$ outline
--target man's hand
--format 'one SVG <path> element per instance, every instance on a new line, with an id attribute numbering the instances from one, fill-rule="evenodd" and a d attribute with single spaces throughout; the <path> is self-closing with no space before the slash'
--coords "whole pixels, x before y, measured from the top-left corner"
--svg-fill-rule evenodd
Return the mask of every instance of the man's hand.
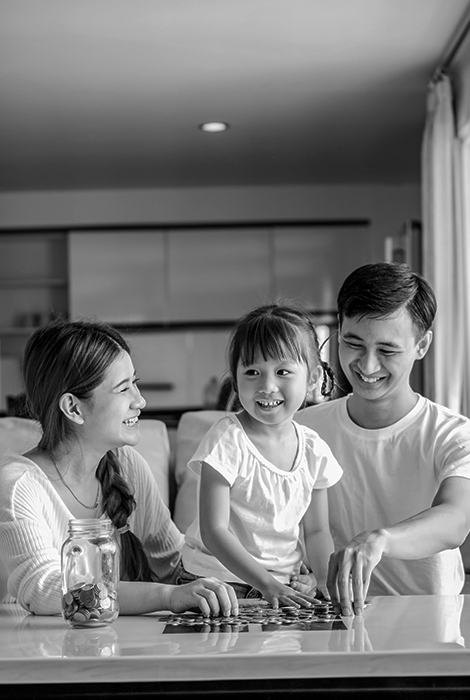
<path id="1" fill-rule="evenodd" d="M 368 532 L 362 532 L 354 538 L 347 544 L 330 556 L 327 585 L 335 611 L 340 614 L 347 616 L 354 614 L 362 615 L 365 597 L 369 587 L 372 571 L 381 559 L 383 554 L 386 542 L 386 534 L 384 530 L 379 530 Z"/>

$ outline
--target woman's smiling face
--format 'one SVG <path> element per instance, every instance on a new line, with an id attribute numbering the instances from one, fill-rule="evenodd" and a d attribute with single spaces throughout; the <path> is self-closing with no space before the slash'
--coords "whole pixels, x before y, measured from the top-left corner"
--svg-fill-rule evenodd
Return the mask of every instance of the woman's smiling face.
<path id="1" fill-rule="evenodd" d="M 84 439 L 91 441 L 97 447 L 101 443 L 105 451 L 128 444 L 133 445 L 137 444 L 140 434 L 138 423 L 138 416 L 146 404 L 137 386 L 134 367 L 128 352 L 122 351 L 114 362 L 109 367 L 102 383 L 94 390 L 90 399 L 80 402 L 84 421 L 81 432 Z"/>

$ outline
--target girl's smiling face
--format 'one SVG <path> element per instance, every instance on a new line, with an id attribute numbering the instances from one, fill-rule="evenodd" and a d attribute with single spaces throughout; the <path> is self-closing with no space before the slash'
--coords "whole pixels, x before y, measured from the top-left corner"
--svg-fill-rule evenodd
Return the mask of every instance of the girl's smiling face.
<path id="1" fill-rule="evenodd" d="M 83 438 L 90 442 L 99 449 L 107 450 L 126 445 L 136 445 L 140 437 L 138 422 L 139 414 L 146 404 L 137 386 L 137 381 L 134 368 L 128 352 L 122 351 L 118 357 L 110 366 L 102 383 L 94 390 L 90 399 L 80 402 L 83 420 L 81 432 Z"/>
<path id="2" fill-rule="evenodd" d="M 272 358 L 265 359 L 259 352 L 251 364 L 245 366 L 239 362 L 236 376 L 239 401 L 246 412 L 254 419 L 266 425 L 278 425 L 290 420 L 305 400 L 309 386 L 313 386 L 314 381 L 306 363 L 287 358 L 278 359 Z"/>

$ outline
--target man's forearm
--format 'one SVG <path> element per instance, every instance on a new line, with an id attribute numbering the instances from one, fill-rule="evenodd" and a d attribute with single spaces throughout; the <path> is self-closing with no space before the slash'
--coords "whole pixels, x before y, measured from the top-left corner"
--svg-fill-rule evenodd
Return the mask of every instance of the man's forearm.
<path id="1" fill-rule="evenodd" d="M 371 537 L 377 536 L 384 539 L 383 556 L 392 558 L 407 559 L 419 559 L 435 555 L 441 551 L 458 547 L 464 540 L 468 532 L 467 518 L 447 504 L 441 504 L 428 509 L 392 526 L 379 529 L 370 533 Z"/>

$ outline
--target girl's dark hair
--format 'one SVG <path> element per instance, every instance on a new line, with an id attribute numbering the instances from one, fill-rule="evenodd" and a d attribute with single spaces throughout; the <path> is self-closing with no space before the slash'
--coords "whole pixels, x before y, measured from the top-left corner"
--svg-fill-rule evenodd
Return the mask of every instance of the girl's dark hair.
<path id="1" fill-rule="evenodd" d="M 310 371 L 319 365 L 323 372 L 321 394 L 326 397 L 331 395 L 335 385 L 334 374 L 329 364 L 321 359 L 318 336 L 310 314 L 301 308 L 290 304 L 281 304 L 276 303 L 258 307 L 247 314 L 238 321 L 232 332 L 228 348 L 228 366 L 234 390 L 238 391 L 236 379 L 238 365 L 248 366 L 254 362 L 258 353 L 266 360 L 270 358 L 279 359 L 288 357 L 297 362 L 305 362 Z"/>
<path id="2" fill-rule="evenodd" d="M 51 455 L 56 447 L 67 442 L 74 434 L 74 427 L 61 410 L 59 404 L 62 394 L 70 393 L 80 400 L 90 400 L 94 389 L 102 383 L 109 367 L 122 352 L 131 353 L 128 344 L 116 330 L 104 323 L 81 320 L 68 320 L 56 319 L 46 324 L 34 332 L 27 342 L 23 360 L 23 374 L 29 415 L 38 420 L 42 427 L 42 435 L 38 448 Z M 113 451 L 108 451 L 99 462 L 95 473 L 102 487 L 103 508 L 117 529 L 125 526 L 136 505 L 135 499 L 121 473 L 119 461 Z M 152 580 L 152 573 L 140 540 L 131 532 L 127 531 L 121 535 L 121 576 L 131 580 Z"/>
<path id="3" fill-rule="evenodd" d="M 418 336 L 421 337 L 432 326 L 437 310 L 436 298 L 430 285 L 419 273 L 412 271 L 408 265 L 397 263 L 374 263 L 359 267 L 346 278 L 338 294 L 337 303 L 340 325 L 345 317 L 354 317 L 361 318 L 367 316 L 375 318 L 383 318 L 398 311 L 402 307 L 406 309 L 412 320 Z"/>

